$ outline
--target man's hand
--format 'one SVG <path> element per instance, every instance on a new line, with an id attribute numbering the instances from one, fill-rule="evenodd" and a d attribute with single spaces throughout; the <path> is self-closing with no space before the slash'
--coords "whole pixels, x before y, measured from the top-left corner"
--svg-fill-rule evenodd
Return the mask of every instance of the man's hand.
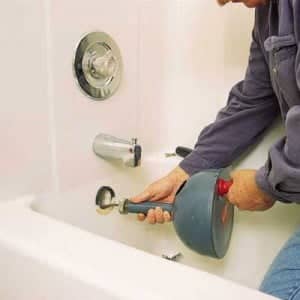
<path id="1" fill-rule="evenodd" d="M 264 192 L 257 186 L 255 178 L 256 174 L 256 170 L 240 170 L 232 173 L 231 176 L 233 180 L 233 184 L 230 189 L 227 195 L 228 200 L 237 207 L 242 210 L 257 211 L 264 211 L 271 208 L 275 202 L 271 197 Z"/>
<path id="2" fill-rule="evenodd" d="M 175 199 L 176 194 L 181 185 L 190 177 L 184 170 L 178 167 L 166 176 L 159 180 L 151 184 L 145 191 L 138 195 L 132 198 L 131 201 L 137 203 L 147 201 L 156 201 L 168 203 L 173 203 Z M 161 208 L 154 209 L 149 210 L 147 217 L 147 221 L 151 224 L 160 223 L 160 224 L 171 221 L 172 217 L 167 211 L 163 212 Z M 146 216 L 143 214 L 139 214 L 137 218 L 141 221 L 145 220 Z"/>
<path id="3" fill-rule="evenodd" d="M 218 4 L 222 6 L 226 4 L 232 0 L 217 0 L 218 3 L 220 3 Z"/>

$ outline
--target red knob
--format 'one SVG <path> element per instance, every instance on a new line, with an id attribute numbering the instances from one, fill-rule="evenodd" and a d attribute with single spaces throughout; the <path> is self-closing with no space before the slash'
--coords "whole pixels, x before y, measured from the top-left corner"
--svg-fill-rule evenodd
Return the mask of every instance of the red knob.
<path id="1" fill-rule="evenodd" d="M 218 195 L 222 197 L 226 195 L 229 191 L 229 190 L 233 183 L 233 180 L 227 181 L 223 179 L 218 179 L 217 184 L 217 191 Z"/>

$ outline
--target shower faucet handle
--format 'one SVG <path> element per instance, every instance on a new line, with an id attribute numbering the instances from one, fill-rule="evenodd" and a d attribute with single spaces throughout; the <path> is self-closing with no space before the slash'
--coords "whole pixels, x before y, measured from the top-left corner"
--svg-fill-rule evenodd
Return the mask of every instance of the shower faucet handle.
<path id="1" fill-rule="evenodd" d="M 101 56 L 101 55 L 96 56 L 91 59 L 91 70 L 95 75 L 96 76 L 101 77 L 107 80 L 113 76 L 116 72 L 117 68 L 117 64 L 116 59 L 113 54 L 111 50 L 108 50 L 105 54 Z"/>
<path id="2" fill-rule="evenodd" d="M 74 62 L 73 66 L 77 81 L 82 91 L 94 100 L 104 100 L 109 98 L 116 92 L 120 85 L 123 71 L 123 66 L 121 52 L 116 42 L 107 34 L 103 32 L 91 32 L 82 38 L 76 50 Z"/>

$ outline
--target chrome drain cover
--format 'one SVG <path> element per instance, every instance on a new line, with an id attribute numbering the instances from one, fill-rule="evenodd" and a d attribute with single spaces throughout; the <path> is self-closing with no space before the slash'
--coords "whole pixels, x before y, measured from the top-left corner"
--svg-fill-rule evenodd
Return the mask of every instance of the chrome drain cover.
<path id="1" fill-rule="evenodd" d="M 117 90 L 121 81 L 123 67 L 121 54 L 119 48 L 113 39 L 107 34 L 103 32 L 91 32 L 81 39 L 76 51 L 74 63 L 74 72 L 80 87 L 85 94 L 95 100 L 104 100 L 112 96 Z"/>

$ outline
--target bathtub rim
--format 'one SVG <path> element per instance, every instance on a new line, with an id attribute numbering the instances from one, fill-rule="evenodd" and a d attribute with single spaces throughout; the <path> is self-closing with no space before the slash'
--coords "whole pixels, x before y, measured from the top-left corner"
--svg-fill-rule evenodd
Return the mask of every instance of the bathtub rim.
<path id="1" fill-rule="evenodd" d="M 216 299 L 220 297 L 227 299 L 240 299 L 241 294 L 246 299 L 275 299 L 271 297 L 208 273 L 186 266 L 165 260 L 156 256 L 83 230 L 79 228 L 31 210 L 31 203 L 38 197 L 34 195 L 28 195 L 11 201 L 1 203 L 0 215 L 0 245 L 12 248 L 52 268 L 60 269 L 73 276 L 100 288 L 120 299 L 140 299 L 141 292 L 144 299 L 179 299 L 184 296 L 190 299 L 198 299 L 209 294 L 210 299 Z M 109 254 L 115 257 L 113 265 L 109 263 L 99 256 L 100 249 L 104 255 Z M 171 287 L 161 282 L 162 278 L 168 278 L 172 283 Z M 140 274 L 133 280 L 128 274 L 128 270 L 133 274 Z M 209 287 L 218 285 L 219 289 L 213 289 Z M 151 280 L 152 285 L 144 284 Z M 120 257 L 126 257 L 125 261 Z"/>

